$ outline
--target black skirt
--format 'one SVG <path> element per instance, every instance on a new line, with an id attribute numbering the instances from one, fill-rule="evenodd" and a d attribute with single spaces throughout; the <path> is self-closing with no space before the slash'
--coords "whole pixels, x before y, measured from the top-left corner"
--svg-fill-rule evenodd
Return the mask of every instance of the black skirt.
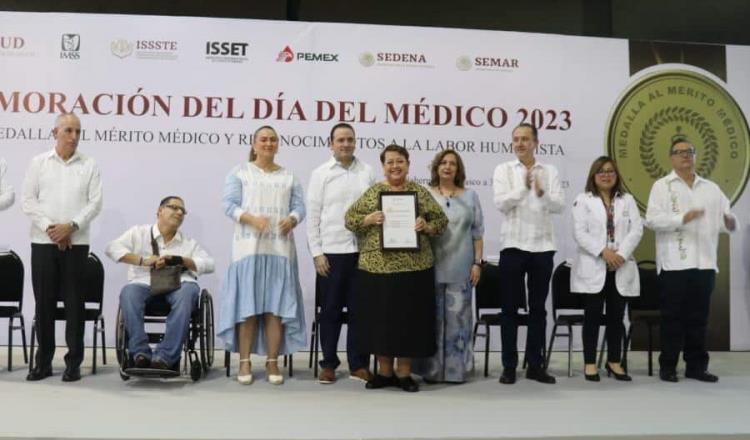
<path id="1" fill-rule="evenodd" d="M 357 352 L 396 357 L 427 357 L 436 353 L 435 310 L 436 306 L 433 268 L 420 271 L 381 274 L 358 270 L 356 286 L 355 303 L 350 321 L 356 336 L 355 345 Z"/>

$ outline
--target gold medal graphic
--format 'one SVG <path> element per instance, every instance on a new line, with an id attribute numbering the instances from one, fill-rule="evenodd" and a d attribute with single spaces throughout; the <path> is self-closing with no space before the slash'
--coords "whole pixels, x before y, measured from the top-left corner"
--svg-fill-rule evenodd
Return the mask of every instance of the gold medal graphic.
<path id="1" fill-rule="evenodd" d="M 692 71 L 672 69 L 648 75 L 640 79 L 625 91 L 610 117 L 607 136 L 608 153 L 617 163 L 622 173 L 624 186 L 633 195 L 641 209 L 645 209 L 652 183 L 671 171 L 669 151 L 672 140 L 677 136 L 687 138 L 696 148 L 696 174 L 716 182 L 733 204 L 743 192 L 750 169 L 749 138 L 747 121 L 737 103 L 722 86 L 708 77 Z"/>

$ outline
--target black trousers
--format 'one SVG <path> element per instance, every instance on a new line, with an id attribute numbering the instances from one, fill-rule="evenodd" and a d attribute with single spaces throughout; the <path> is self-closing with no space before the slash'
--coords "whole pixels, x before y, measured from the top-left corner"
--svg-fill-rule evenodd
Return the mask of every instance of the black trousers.
<path id="1" fill-rule="evenodd" d="M 695 373 L 702 373 L 708 368 L 709 357 L 706 347 L 706 332 L 710 302 L 710 298 L 715 282 L 715 272 L 711 270 L 688 269 L 677 271 L 661 271 L 658 278 L 662 318 L 661 327 L 661 341 L 662 349 L 659 359 L 661 371 L 667 373 L 675 372 L 680 352 L 684 350 L 683 356 L 686 366 L 686 372 Z"/>
<path id="2" fill-rule="evenodd" d="M 65 357 L 66 366 L 77 367 L 82 363 L 84 352 L 83 340 L 84 334 L 84 299 L 80 285 L 89 251 L 89 245 L 75 245 L 71 248 L 61 252 L 55 244 L 31 244 L 31 262 L 32 282 L 36 304 L 35 309 L 37 330 L 36 334 L 39 348 L 36 354 L 35 365 L 40 368 L 50 367 L 55 351 L 55 312 L 58 299 L 64 301 L 66 326 L 65 334 L 68 351 Z"/>
<path id="3" fill-rule="evenodd" d="M 343 308 L 347 309 L 350 322 L 347 326 L 347 357 L 350 371 L 368 367 L 369 356 L 360 354 L 356 351 L 354 326 L 351 321 L 357 317 L 354 308 L 355 281 L 359 253 L 350 253 L 348 254 L 326 254 L 330 267 L 329 275 L 325 278 L 317 274 L 317 280 L 320 291 L 321 314 L 320 319 L 320 341 L 324 359 L 319 363 L 322 368 L 336 368 L 340 365 L 337 350 L 340 333 L 343 322 Z"/>
<path id="4" fill-rule="evenodd" d="M 528 301 L 529 313 L 526 346 L 526 358 L 530 368 L 541 368 L 544 364 L 544 346 L 546 327 L 546 310 L 545 305 L 549 290 L 549 284 L 553 268 L 553 261 L 554 251 L 542 252 L 529 252 L 514 248 L 507 248 L 500 252 L 499 268 L 501 279 L 500 289 L 502 314 L 501 319 L 502 358 L 504 368 L 515 369 L 518 364 L 517 339 L 518 319 L 518 310 L 521 305 L 521 293 L 525 276 L 528 293 Z"/>
<path id="5" fill-rule="evenodd" d="M 608 355 L 608 362 L 621 362 L 623 331 L 623 320 L 626 301 L 617 291 L 614 271 L 608 271 L 606 275 L 605 284 L 601 292 L 597 294 L 586 294 L 584 311 L 583 336 L 584 360 L 586 364 L 596 364 L 596 357 L 599 329 L 602 324 L 603 310 L 606 302 L 606 332 Z"/>

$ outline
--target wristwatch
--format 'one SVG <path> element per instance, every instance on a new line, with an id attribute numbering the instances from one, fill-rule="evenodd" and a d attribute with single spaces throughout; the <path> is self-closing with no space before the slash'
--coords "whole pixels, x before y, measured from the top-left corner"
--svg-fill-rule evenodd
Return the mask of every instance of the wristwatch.
<path id="1" fill-rule="evenodd" d="M 78 231 L 80 229 L 78 224 L 74 221 L 72 221 L 68 224 L 73 228 L 74 231 Z"/>

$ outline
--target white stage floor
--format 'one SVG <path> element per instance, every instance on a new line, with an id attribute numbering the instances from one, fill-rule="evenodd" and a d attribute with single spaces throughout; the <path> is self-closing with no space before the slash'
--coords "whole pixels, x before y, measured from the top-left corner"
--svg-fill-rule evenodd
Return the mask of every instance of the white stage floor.
<path id="1" fill-rule="evenodd" d="M 213 439 L 250 439 L 271 438 L 294 439 L 455 439 L 581 437 L 604 438 L 750 438 L 750 353 L 712 353 L 711 371 L 722 377 L 718 384 L 707 384 L 685 379 L 674 385 L 646 375 L 645 353 L 630 353 L 632 383 L 617 382 L 603 375 L 600 383 L 585 382 L 581 373 L 581 353 L 574 354 L 575 377 L 566 377 L 566 353 L 555 353 L 550 371 L 559 378 L 557 385 L 545 385 L 523 379 L 513 386 L 499 385 L 499 353 L 493 353 L 491 377 L 485 378 L 479 373 L 471 382 L 461 385 L 422 385 L 420 393 L 410 394 L 395 389 L 365 390 L 364 384 L 344 377 L 343 369 L 339 373 L 340 380 L 334 385 L 319 385 L 307 368 L 307 353 L 295 355 L 295 375 L 280 387 L 265 383 L 261 358 L 254 359 L 255 384 L 241 387 L 217 365 L 208 377 L 196 383 L 186 380 L 157 381 L 132 379 L 124 383 L 118 375 L 114 352 L 109 353 L 110 363 L 91 376 L 87 358 L 80 383 L 61 383 L 62 361 L 57 357 L 54 376 L 37 383 L 27 383 L 21 357 L 16 355 L 14 372 L 5 371 L 5 347 L 2 348 L 0 379 L 0 438 Z M 217 364 L 223 363 L 223 353 L 217 353 Z M 476 356 L 477 366 L 481 366 L 481 355 Z"/>

